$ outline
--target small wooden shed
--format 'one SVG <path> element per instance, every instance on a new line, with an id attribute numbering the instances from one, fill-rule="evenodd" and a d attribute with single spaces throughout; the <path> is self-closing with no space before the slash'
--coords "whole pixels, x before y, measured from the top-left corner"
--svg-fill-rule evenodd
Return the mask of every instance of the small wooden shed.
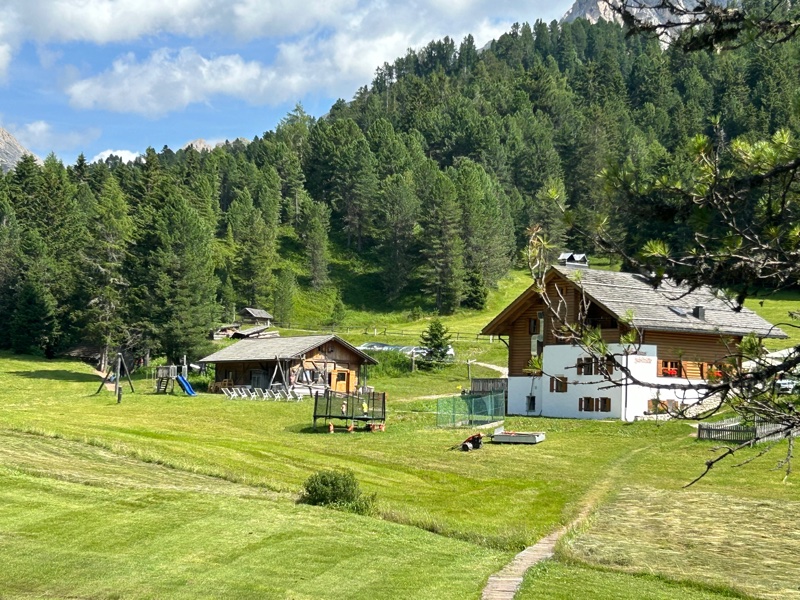
<path id="1" fill-rule="evenodd" d="M 255 388 L 268 389 L 277 387 L 302 393 L 311 394 L 314 390 L 327 389 L 347 394 L 356 392 L 360 386 L 366 385 L 366 365 L 377 364 L 376 360 L 335 335 L 319 335 L 254 339 L 245 339 L 204 358 L 199 362 L 215 365 L 215 388 L 246 385 Z"/>
<path id="2" fill-rule="evenodd" d="M 263 325 L 270 326 L 274 317 L 270 313 L 265 310 L 251 307 L 245 307 L 238 312 L 243 322 L 250 323 L 257 325 Z"/>

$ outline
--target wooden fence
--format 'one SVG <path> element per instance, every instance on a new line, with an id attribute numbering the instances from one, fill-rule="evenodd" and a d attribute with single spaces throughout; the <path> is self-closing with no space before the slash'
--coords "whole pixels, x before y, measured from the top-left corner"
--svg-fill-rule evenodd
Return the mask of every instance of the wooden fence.
<path id="1" fill-rule="evenodd" d="M 758 421 L 750 425 L 744 425 L 738 417 L 712 423 L 700 423 L 698 429 L 697 440 L 704 440 L 727 441 L 742 443 L 751 441 L 757 443 L 777 441 L 788 437 L 788 433 L 784 431 L 782 425 L 768 422 Z M 796 429 L 791 432 L 792 437 L 797 437 L 800 432 Z M 755 442 L 756 437 L 760 438 Z"/>
<path id="2" fill-rule="evenodd" d="M 471 378 L 471 393 L 479 393 L 499 391 L 503 391 L 507 398 L 508 382 L 508 378 Z"/>
<path id="3" fill-rule="evenodd" d="M 320 326 L 304 325 L 293 323 L 281 323 L 275 322 L 273 325 L 280 328 L 311 333 L 319 333 L 321 332 L 346 335 L 351 334 L 378 336 L 411 337 L 419 339 L 422 331 L 391 330 L 385 327 L 354 327 Z M 472 340 L 492 343 L 498 341 L 497 337 L 474 332 L 447 331 L 452 340 L 458 341 L 465 340 L 472 341 Z"/>

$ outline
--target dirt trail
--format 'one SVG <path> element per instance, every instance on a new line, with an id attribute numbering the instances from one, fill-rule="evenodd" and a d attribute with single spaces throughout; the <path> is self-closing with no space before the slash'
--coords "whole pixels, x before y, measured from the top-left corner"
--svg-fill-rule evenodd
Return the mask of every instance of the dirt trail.
<path id="1" fill-rule="evenodd" d="M 498 372 L 504 377 L 508 377 L 508 368 L 495 365 L 487 363 L 479 362 L 472 362 L 472 364 L 484 367 Z"/>

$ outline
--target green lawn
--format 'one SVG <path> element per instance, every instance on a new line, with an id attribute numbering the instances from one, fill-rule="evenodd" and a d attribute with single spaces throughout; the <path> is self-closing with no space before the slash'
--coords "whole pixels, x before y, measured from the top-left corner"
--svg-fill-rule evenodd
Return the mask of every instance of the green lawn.
<path id="1" fill-rule="evenodd" d="M 684 581 L 678 582 L 647 574 L 636 575 L 577 564 L 566 564 L 550 560 L 541 563 L 530 570 L 527 574 L 516 600 L 538 600 L 544 598 L 551 600 L 645 600 L 720 600 L 746 597 L 731 591 L 711 588 Z"/>
<path id="2" fill-rule="evenodd" d="M 800 321 L 795 321 L 789 317 L 789 311 L 800 311 L 800 292 L 794 291 L 781 291 L 764 298 L 749 298 L 744 305 L 749 308 L 773 324 L 781 328 L 785 333 L 789 335 L 789 339 L 768 340 L 764 343 L 768 350 L 777 350 L 792 346 L 800 345 Z"/>
<path id="3" fill-rule="evenodd" d="M 698 539 L 698 521 L 713 538 L 746 545 L 752 569 L 747 574 L 754 594 L 792 593 L 789 581 L 800 581 L 799 561 L 782 560 L 775 547 L 797 556 L 793 529 L 776 527 L 781 513 L 796 522 L 797 489 L 772 470 L 781 448 L 741 469 L 723 464 L 688 492 L 681 486 L 698 474 L 712 446 L 694 441 L 690 423 L 632 423 L 511 418 L 507 429 L 547 431 L 547 442 L 533 447 L 487 446 L 469 454 L 449 450 L 468 433 L 433 428 L 435 400 L 391 399 L 386 433 L 315 433 L 311 428 L 311 403 L 229 401 L 218 395 L 154 395 L 143 381 L 117 405 L 111 393 L 93 394 L 99 382 L 86 366 L 70 361 L 46 361 L 0 353 L 0 564 L 4 565 L 0 596 L 239 597 L 364 597 L 477 598 L 487 577 L 521 548 L 594 506 L 589 519 L 570 534 L 558 550 L 563 560 L 528 576 L 525 594 L 558 598 L 559 581 L 591 581 L 609 597 L 633 598 L 646 581 L 656 598 L 690 590 L 689 598 L 716 598 L 723 587 L 739 588 L 736 569 L 716 568 L 713 577 L 704 577 L 703 564 L 715 564 L 726 543 L 695 544 L 683 565 L 681 540 Z M 319 468 L 352 468 L 367 493 L 378 493 L 378 519 L 294 504 L 302 482 Z M 462 364 L 436 375 L 421 373 L 414 385 L 450 386 Z M 758 527 L 739 526 L 753 514 L 775 535 L 758 537 Z M 713 520 L 715 508 L 738 507 L 732 519 Z M 773 564 L 787 576 L 766 588 Z M 759 450 L 747 450 L 741 458 L 755 458 Z M 642 580 L 640 573 L 655 573 L 658 577 Z M 614 548 L 606 555 L 592 548 Z"/>

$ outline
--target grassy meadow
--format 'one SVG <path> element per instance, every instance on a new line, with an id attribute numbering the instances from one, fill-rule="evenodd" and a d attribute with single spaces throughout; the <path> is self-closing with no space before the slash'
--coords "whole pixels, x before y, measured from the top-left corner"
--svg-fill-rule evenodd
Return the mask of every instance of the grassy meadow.
<path id="1" fill-rule="evenodd" d="M 509 418 L 506 429 L 546 431 L 547 442 L 530 448 L 487 444 L 481 451 L 466 453 L 450 450 L 472 431 L 435 429 L 436 398 L 468 385 L 466 359 L 504 366 L 506 347 L 473 335 L 528 284 L 527 275 L 519 271 L 492 294 L 487 311 L 466 312 L 444 320 L 450 330 L 464 333 L 454 342 L 458 361 L 439 370 L 410 372 L 386 357 L 370 374 L 370 384 L 389 394 L 387 430 L 382 433 L 313 431 L 311 402 L 289 403 L 226 400 L 223 395 L 154 394 L 149 380 L 136 379 L 136 394 L 126 388 L 121 405 L 106 390 L 95 396 L 99 378 L 80 362 L 0 354 L 0 598 L 60 597 L 135 598 L 479 598 L 486 580 L 523 548 L 561 525 L 570 526 L 554 557 L 530 570 L 517 598 L 655 598 L 800 598 L 800 495 L 795 474 L 787 480 L 774 468 L 787 451 L 784 442 L 762 456 L 763 448 L 745 450 L 687 490 L 683 486 L 701 472 L 715 445 L 695 440 L 693 424 Z M 368 517 L 296 503 L 303 481 L 315 471 L 332 468 L 352 469 L 366 493 L 377 493 L 377 514 Z M 380 314 L 389 333 L 375 335 L 377 313 L 354 313 L 348 340 L 355 344 L 370 340 L 412 345 L 429 320 L 409 322 L 401 310 Z M 796 295 L 751 306 L 770 320 L 795 308 Z M 496 371 L 472 364 L 473 377 L 498 376 Z"/>
<path id="2" fill-rule="evenodd" d="M 99 381 L 84 364 L 0 354 L 0 529 L 1 597 L 181 597 L 354 598 L 478 598 L 484 582 L 520 549 L 560 525 L 569 524 L 588 507 L 590 516 L 574 527 L 560 545 L 557 557 L 530 572 L 520 598 L 590 597 L 578 592 L 589 585 L 599 597 L 705 598 L 794 596 L 800 575 L 796 531 L 800 502 L 794 481 L 770 470 L 779 454 L 756 458 L 756 450 L 743 453 L 757 460 L 743 468 L 722 465 L 688 492 L 681 487 L 698 473 L 712 446 L 694 441 L 692 425 L 511 418 L 507 428 L 547 431 L 547 442 L 534 447 L 487 446 L 479 452 L 463 453 L 449 449 L 468 434 L 433 428 L 435 400 L 405 398 L 391 411 L 386 433 L 316 433 L 311 427 L 312 404 L 224 400 L 221 395 L 154 395 L 144 379 L 117 404 L 109 391 L 94 395 Z M 368 518 L 296 503 L 299 488 L 310 474 L 325 467 L 353 469 L 366 492 L 378 494 L 378 515 Z M 743 556 L 749 559 L 746 582 L 737 561 Z M 773 565 L 779 566 L 783 577 L 773 578 Z M 705 563 L 719 567 L 706 574 Z"/>

